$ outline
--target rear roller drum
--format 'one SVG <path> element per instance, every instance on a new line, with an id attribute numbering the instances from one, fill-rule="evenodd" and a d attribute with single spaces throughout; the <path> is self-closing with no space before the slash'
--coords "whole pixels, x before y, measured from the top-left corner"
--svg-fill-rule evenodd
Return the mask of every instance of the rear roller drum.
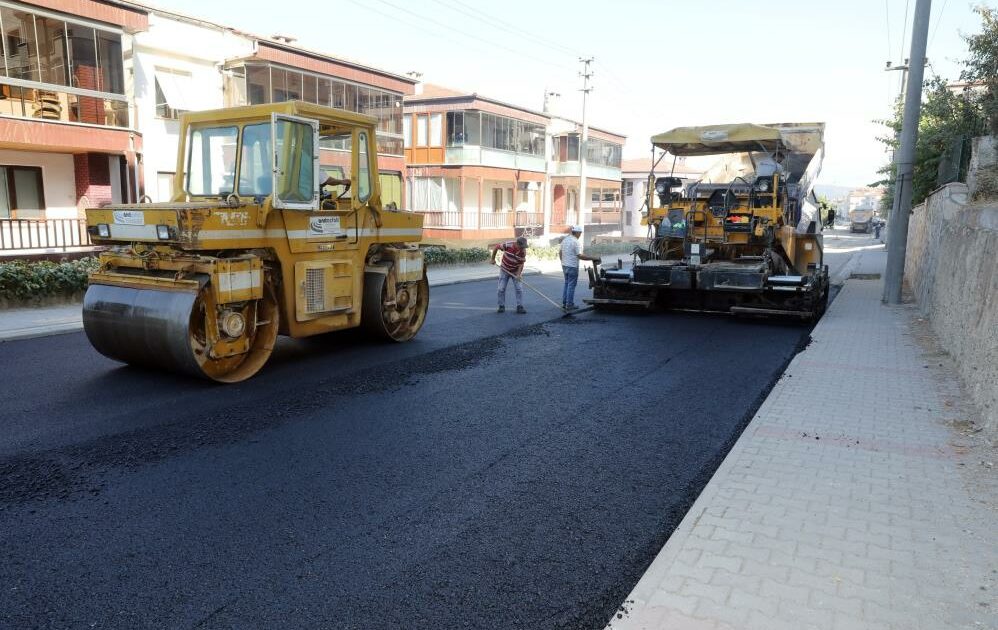
<path id="1" fill-rule="evenodd" d="M 396 284 L 393 293 L 388 274 L 369 272 L 365 274 L 364 296 L 362 318 L 363 327 L 377 337 L 399 342 L 410 340 L 420 329 L 425 319 L 429 302 L 429 283 L 424 271 L 422 279 L 417 282 L 402 283 Z"/>

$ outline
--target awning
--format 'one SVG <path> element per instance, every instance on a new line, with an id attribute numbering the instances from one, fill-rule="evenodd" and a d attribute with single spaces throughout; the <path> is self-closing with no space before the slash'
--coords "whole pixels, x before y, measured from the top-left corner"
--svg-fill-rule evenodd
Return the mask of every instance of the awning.
<path id="1" fill-rule="evenodd" d="M 195 111 L 208 108 L 203 106 L 201 96 L 195 88 L 193 78 L 189 75 L 157 70 L 154 76 L 170 108 L 182 111 Z"/>
<path id="2" fill-rule="evenodd" d="M 674 155 L 684 156 L 759 151 L 773 152 L 782 147 L 781 131 L 777 128 L 747 123 L 742 124 L 716 125 L 694 127 L 682 127 L 653 136 L 651 140 L 654 145 Z"/>

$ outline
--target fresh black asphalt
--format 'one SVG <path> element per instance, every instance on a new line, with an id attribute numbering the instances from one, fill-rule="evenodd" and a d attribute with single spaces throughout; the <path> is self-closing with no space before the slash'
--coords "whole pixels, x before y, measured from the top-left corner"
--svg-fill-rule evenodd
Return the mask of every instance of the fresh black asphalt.
<path id="1" fill-rule="evenodd" d="M 528 315 L 495 314 L 492 281 L 433 288 L 431 314 L 416 341 L 400 345 L 374 344 L 348 332 L 305 341 L 283 340 L 267 369 L 248 382 L 226 387 L 121 366 L 94 353 L 82 333 L 0 344 L 5 386 L 0 401 L 0 628 L 603 628 L 673 530 L 783 368 L 809 336 L 805 326 L 688 314 L 582 314 L 566 319 L 528 291 Z M 528 279 L 552 297 L 560 294 L 557 276 Z"/>

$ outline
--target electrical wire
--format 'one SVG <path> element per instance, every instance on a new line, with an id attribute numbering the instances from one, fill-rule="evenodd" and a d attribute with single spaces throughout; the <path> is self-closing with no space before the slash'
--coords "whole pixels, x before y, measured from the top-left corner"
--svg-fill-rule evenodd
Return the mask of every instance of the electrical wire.
<path id="1" fill-rule="evenodd" d="M 525 30 L 521 27 L 510 23 L 492 14 L 486 13 L 459 0 L 432 0 L 438 4 L 447 7 L 492 27 L 508 32 L 521 38 L 559 53 L 575 57 L 580 55 L 577 51 Z"/>
<path id="2" fill-rule="evenodd" d="M 566 70 L 573 70 L 566 65 L 544 60 L 486 38 L 471 35 L 462 30 L 440 22 L 405 8 L 387 0 L 375 0 L 378 2 L 391 8 L 433 25 L 438 28 L 445 29 L 454 32 L 463 37 L 486 43 L 497 48 L 519 56 L 534 63 L 538 63 Z M 373 8 L 361 3 L 357 3 L 368 8 Z M 396 20 L 398 16 L 394 16 Z"/>
<path id="3" fill-rule="evenodd" d="M 948 2 L 948 0 L 944 0 L 943 4 L 937 16 L 936 23 L 933 29 L 932 34 L 929 41 L 928 48 L 931 48 L 932 44 L 934 40 L 939 27 Z"/>
<path id="4" fill-rule="evenodd" d="M 907 36 L 908 16 L 909 12 L 910 0 L 906 0 L 906 5 L 904 18 L 903 23 L 903 31 L 901 40 L 900 44 L 901 48 L 900 54 L 900 58 L 904 59 L 904 49 L 905 41 Z"/>

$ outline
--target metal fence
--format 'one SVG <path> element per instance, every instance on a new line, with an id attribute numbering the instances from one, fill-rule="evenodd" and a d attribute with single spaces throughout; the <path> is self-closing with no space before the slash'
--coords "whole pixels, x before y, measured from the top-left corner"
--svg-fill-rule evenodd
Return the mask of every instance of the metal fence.
<path id="1" fill-rule="evenodd" d="M 71 219 L 0 219 L 0 251 L 23 250 L 60 250 L 65 251 L 71 248 L 88 247 L 92 245 L 86 230 L 86 219 L 73 218 Z"/>

